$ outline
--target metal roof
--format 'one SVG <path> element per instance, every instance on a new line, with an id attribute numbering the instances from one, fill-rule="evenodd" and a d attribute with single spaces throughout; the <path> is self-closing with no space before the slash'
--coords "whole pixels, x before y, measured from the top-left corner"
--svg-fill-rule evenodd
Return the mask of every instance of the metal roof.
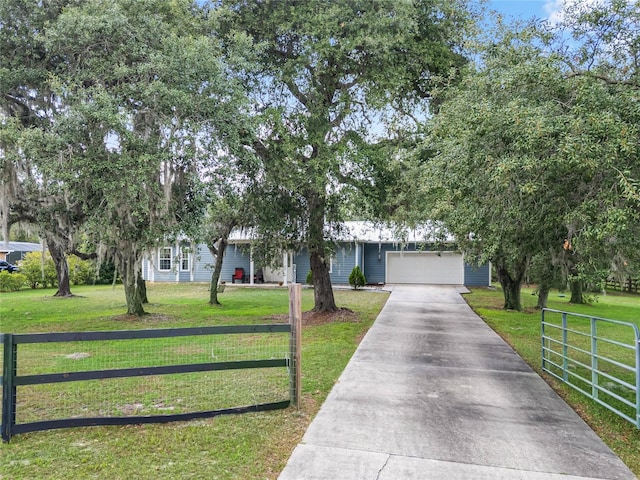
<path id="1" fill-rule="evenodd" d="M 10 253 L 17 251 L 21 252 L 42 251 L 42 245 L 37 243 L 21 242 L 17 242 L 13 241 L 5 242 L 0 240 L 0 252 Z"/>
<path id="2" fill-rule="evenodd" d="M 326 237 L 337 241 L 367 243 L 413 243 L 454 242 L 454 237 L 438 224 L 431 222 L 426 222 L 416 228 L 411 229 L 391 224 L 382 224 L 369 221 L 348 221 L 326 228 Z M 253 229 L 234 229 L 229 238 L 230 243 L 242 243 L 249 242 L 256 237 Z"/>

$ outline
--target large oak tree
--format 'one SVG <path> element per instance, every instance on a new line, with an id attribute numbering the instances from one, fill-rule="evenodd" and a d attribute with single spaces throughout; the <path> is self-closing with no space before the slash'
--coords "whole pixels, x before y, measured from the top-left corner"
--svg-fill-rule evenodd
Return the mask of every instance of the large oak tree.
<path id="1" fill-rule="evenodd" d="M 247 32 L 260 52 L 256 67 L 246 73 L 251 84 L 257 112 L 262 117 L 262 129 L 250 145 L 261 163 L 252 165 L 265 204 L 260 213 L 258 229 L 267 237 L 281 236 L 292 245 L 304 245 L 308 248 L 315 292 L 315 311 L 332 311 L 336 309 L 329 273 L 332 229 L 339 226 L 344 212 L 342 204 L 353 189 L 364 183 L 382 192 L 386 186 L 375 184 L 378 156 L 370 154 L 377 144 L 386 144 L 381 139 L 401 139 L 415 128 L 416 119 L 426 116 L 432 88 L 466 62 L 460 52 L 461 38 L 469 19 L 465 1 L 420 0 L 411 2 L 391 0 L 283 1 L 248 1 L 222 1 L 234 13 L 228 17 L 230 27 Z"/>

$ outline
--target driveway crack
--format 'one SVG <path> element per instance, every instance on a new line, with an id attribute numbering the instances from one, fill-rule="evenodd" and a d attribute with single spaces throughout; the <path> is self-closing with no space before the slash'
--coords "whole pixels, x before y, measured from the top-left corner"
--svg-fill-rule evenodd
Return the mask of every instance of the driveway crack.
<path id="1" fill-rule="evenodd" d="M 384 469 L 388 463 L 391 457 L 391 455 L 388 455 L 383 465 L 379 470 L 376 477 L 376 480 L 379 480 L 381 474 Z"/>

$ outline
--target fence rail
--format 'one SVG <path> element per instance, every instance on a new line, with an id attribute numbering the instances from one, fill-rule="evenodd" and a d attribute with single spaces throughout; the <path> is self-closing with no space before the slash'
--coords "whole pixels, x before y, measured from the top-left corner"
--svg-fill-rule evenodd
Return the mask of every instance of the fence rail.
<path id="1" fill-rule="evenodd" d="M 549 309 L 542 309 L 542 370 L 587 396 L 636 426 L 640 429 L 640 335 L 638 326 L 632 323 Z"/>
<path id="2" fill-rule="evenodd" d="M 627 278 L 621 281 L 613 277 L 608 277 L 606 284 L 607 288 L 614 290 L 626 291 L 630 293 L 639 293 L 640 289 L 640 278 Z"/>
<path id="3" fill-rule="evenodd" d="M 250 325 L 115 331 L 22 334 L 0 333 L 2 402 L 1 437 L 6 443 L 15 434 L 66 427 L 158 423 L 211 417 L 223 414 L 270 410 L 298 406 L 300 394 L 300 333 L 301 327 L 300 284 L 292 284 L 290 288 L 290 324 Z"/>

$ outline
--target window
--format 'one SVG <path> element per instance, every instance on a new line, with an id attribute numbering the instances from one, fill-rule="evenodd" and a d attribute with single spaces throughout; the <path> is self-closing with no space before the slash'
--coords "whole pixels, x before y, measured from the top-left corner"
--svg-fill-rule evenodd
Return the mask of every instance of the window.
<path id="1" fill-rule="evenodd" d="M 171 247 L 164 247 L 159 250 L 159 270 L 163 271 L 167 271 L 171 270 L 172 266 L 172 251 Z"/>
<path id="2" fill-rule="evenodd" d="M 187 247 L 182 247 L 181 251 L 180 270 L 183 271 L 190 271 L 190 267 L 191 259 L 190 249 Z"/>

